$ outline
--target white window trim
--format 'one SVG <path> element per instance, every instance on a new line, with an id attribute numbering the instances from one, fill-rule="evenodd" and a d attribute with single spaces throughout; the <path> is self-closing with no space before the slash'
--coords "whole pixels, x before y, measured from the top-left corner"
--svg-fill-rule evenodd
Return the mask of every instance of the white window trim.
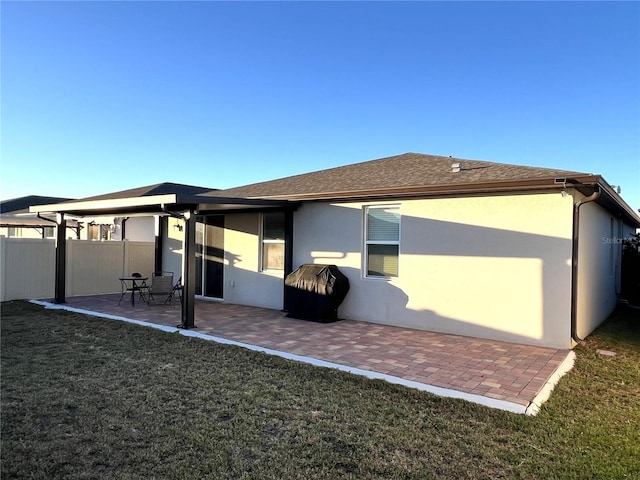
<path id="1" fill-rule="evenodd" d="M 259 253 L 258 257 L 259 265 L 259 272 L 282 272 L 284 269 L 264 268 L 264 245 L 269 243 L 274 244 L 280 244 L 284 245 L 285 243 L 284 239 L 282 240 L 274 240 L 264 239 L 264 224 L 265 216 L 262 211 L 259 216 Z"/>
<path id="2" fill-rule="evenodd" d="M 381 204 L 379 205 L 366 205 L 363 209 L 363 222 L 362 237 L 363 241 L 362 258 L 362 278 L 366 279 L 388 281 L 392 281 L 400 277 L 401 266 L 400 265 L 402 229 L 402 223 L 401 204 Z M 398 241 L 370 241 L 367 239 L 368 225 L 368 213 L 370 209 L 397 209 L 400 216 L 398 227 Z M 398 272 L 397 276 L 368 275 L 368 245 L 397 245 L 398 249 Z"/>

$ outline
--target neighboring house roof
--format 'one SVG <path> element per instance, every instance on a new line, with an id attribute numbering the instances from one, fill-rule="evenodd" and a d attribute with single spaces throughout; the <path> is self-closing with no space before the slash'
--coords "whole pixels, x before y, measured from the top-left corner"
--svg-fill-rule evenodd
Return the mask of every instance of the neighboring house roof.
<path id="1" fill-rule="evenodd" d="M 141 197 L 170 194 L 187 195 L 196 195 L 208 192 L 214 192 L 218 189 L 188 185 L 169 182 L 154 184 L 121 191 L 83 198 L 77 201 L 86 201 L 103 200 Z"/>
<path id="2" fill-rule="evenodd" d="M 6 200 L 0 202 L 0 213 L 4 214 L 11 213 L 13 214 L 18 213 L 29 213 L 29 207 L 33 205 L 42 205 L 53 204 L 71 200 L 68 198 L 45 196 L 32 195 Z"/>
<path id="3" fill-rule="evenodd" d="M 197 210 L 204 212 L 221 211 L 283 207 L 292 206 L 293 202 L 287 201 L 219 197 L 215 195 L 216 189 L 166 182 L 157 184 L 90 197 L 58 204 L 34 206 L 30 208 L 30 212 L 58 212 L 82 217 L 148 215 L 167 214 L 172 210 L 177 215 L 184 211 L 193 209 L 195 204 Z M 206 192 L 209 196 L 200 196 Z"/>
<path id="4" fill-rule="evenodd" d="M 565 170 L 531 167 L 413 153 L 403 154 L 339 167 L 215 192 L 215 196 L 277 198 L 285 197 L 303 199 L 347 196 L 364 192 L 446 186 L 536 180 L 572 176 L 584 176 L 589 174 Z M 453 173 L 452 164 L 460 164 L 460 171 Z"/>

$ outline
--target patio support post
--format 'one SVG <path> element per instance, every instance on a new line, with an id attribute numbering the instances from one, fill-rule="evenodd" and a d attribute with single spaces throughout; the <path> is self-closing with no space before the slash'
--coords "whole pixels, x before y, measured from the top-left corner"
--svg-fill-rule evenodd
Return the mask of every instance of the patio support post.
<path id="1" fill-rule="evenodd" d="M 195 328 L 194 319 L 196 271 L 195 262 L 196 246 L 195 242 L 196 224 L 196 219 L 195 212 L 191 211 L 187 211 L 184 215 L 184 231 L 183 254 L 183 292 L 182 315 L 182 321 L 178 328 Z"/>
<path id="2" fill-rule="evenodd" d="M 65 293 L 66 275 L 66 220 L 64 217 L 64 213 L 58 213 L 56 216 L 57 229 L 56 227 L 56 244 L 55 283 L 54 292 L 55 294 L 55 303 L 66 303 Z"/>
<path id="3" fill-rule="evenodd" d="M 293 270 L 293 221 L 294 211 L 290 209 L 285 210 L 284 241 L 284 273 L 283 284 L 287 277 Z M 287 302 L 287 289 L 283 287 L 283 308 L 286 308 Z"/>

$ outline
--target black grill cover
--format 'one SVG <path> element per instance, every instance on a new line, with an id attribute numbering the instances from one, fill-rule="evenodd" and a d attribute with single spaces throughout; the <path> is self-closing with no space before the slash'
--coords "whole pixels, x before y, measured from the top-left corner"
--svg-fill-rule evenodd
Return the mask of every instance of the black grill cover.
<path id="1" fill-rule="evenodd" d="M 285 278 L 285 309 L 289 317 L 324 322 L 337 321 L 337 309 L 344 299 L 349 289 L 349 279 L 334 265 L 304 264 Z"/>

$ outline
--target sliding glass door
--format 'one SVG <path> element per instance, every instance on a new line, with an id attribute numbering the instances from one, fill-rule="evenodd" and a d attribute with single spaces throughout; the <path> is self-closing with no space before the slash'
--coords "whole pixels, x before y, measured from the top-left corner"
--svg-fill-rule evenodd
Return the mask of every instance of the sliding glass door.
<path id="1" fill-rule="evenodd" d="M 196 295 L 220 299 L 223 299 L 224 271 L 224 216 L 207 216 L 197 218 L 196 229 Z"/>

